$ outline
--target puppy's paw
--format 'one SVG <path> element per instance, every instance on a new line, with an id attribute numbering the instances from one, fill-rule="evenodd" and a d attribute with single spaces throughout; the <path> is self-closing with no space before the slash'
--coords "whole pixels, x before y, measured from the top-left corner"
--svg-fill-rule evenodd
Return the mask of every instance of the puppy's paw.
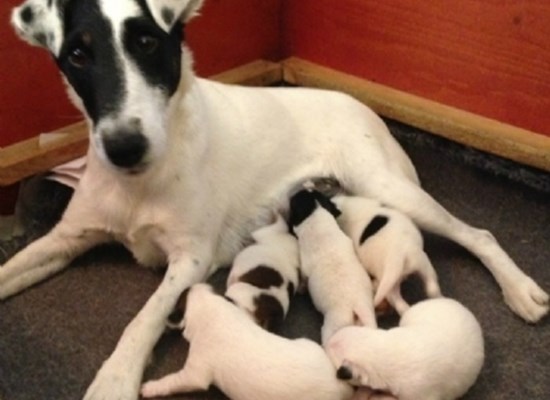
<path id="1" fill-rule="evenodd" d="M 158 380 L 151 380 L 142 385 L 141 388 L 140 393 L 142 397 L 146 398 L 157 397 L 165 395 L 168 395 L 163 393 L 162 388 L 159 384 Z"/>
<path id="2" fill-rule="evenodd" d="M 524 279 L 518 282 L 514 282 L 514 285 L 508 288 L 504 288 L 503 293 L 506 304 L 518 315 L 528 322 L 535 323 L 548 313 L 549 309 L 549 295 L 543 290 L 529 277 L 525 277 Z"/>

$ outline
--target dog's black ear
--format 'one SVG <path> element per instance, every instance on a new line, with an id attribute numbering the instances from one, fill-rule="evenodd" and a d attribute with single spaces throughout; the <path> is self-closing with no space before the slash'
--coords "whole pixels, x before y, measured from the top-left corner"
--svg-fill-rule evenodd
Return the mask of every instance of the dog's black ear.
<path id="1" fill-rule="evenodd" d="M 204 0 L 146 0 L 147 5 L 155 21 L 161 28 L 167 32 L 170 32 L 171 30 L 178 21 L 185 23 L 198 14 L 198 12 L 202 5 Z"/>
<path id="2" fill-rule="evenodd" d="M 176 325 L 180 323 L 184 318 L 187 307 L 187 301 L 189 293 L 191 288 L 189 287 L 182 292 L 177 302 L 173 312 L 168 316 L 169 322 Z"/>
<path id="3" fill-rule="evenodd" d="M 298 192 L 291 197 L 290 201 L 289 220 L 288 222 L 291 228 L 291 229 L 299 225 L 313 213 L 317 207 L 316 196 L 312 191 L 304 189 Z"/>
<path id="4" fill-rule="evenodd" d="M 338 208 L 335 203 L 331 201 L 328 197 L 317 191 L 314 192 L 314 193 L 319 204 L 329 212 L 336 218 L 337 218 L 341 215 L 341 211 Z"/>
<path id="5" fill-rule="evenodd" d="M 58 7 L 64 7 L 65 1 L 37 0 L 28 0 L 12 10 L 11 19 L 11 23 L 18 35 L 24 40 L 33 45 L 48 49 L 54 55 L 58 57 L 63 39 L 63 29 L 62 12 Z"/>
<path id="6" fill-rule="evenodd" d="M 254 317 L 257 323 L 265 329 L 271 332 L 275 332 L 279 330 L 284 320 L 284 310 L 281 304 L 273 295 L 262 294 L 254 298 L 254 307 L 255 305 Z"/>

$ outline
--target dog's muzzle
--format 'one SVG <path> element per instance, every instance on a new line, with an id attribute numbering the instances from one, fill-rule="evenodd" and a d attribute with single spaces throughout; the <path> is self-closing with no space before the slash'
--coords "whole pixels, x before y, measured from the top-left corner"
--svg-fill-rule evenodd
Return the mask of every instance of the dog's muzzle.
<path id="1" fill-rule="evenodd" d="M 124 128 L 102 135 L 103 146 L 107 157 L 112 164 L 118 167 L 128 169 L 135 169 L 143 164 L 149 145 L 147 138 L 142 134 L 140 130 L 129 128 Z"/>

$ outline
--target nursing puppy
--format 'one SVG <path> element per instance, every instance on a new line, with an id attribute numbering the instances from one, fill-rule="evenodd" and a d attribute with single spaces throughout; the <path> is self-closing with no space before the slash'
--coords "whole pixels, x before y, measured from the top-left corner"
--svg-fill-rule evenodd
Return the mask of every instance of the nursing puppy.
<path id="1" fill-rule="evenodd" d="M 354 196 L 336 196 L 332 200 L 343 213 L 338 217 L 338 222 L 343 231 L 351 237 L 357 253 L 361 262 L 367 271 L 374 278 L 375 288 L 374 305 L 379 306 L 385 298 L 397 311 L 401 315 L 410 307 L 401 296 L 400 286 L 402 281 L 408 276 L 415 273 L 423 280 L 426 292 L 429 297 L 436 297 L 441 295 L 436 272 L 423 249 L 423 239 L 419 230 L 407 216 L 396 210 L 384 207 L 377 200 Z"/>
<path id="2" fill-rule="evenodd" d="M 276 221 L 272 224 L 254 231 L 252 236 L 256 243 L 245 248 L 236 256 L 227 280 L 227 289 L 225 295 L 241 308 L 250 314 L 253 319 L 261 326 L 271 331 L 277 330 L 282 323 L 289 309 L 290 300 L 295 293 L 299 283 L 299 259 L 297 239 L 289 231 L 288 226 L 280 214 L 276 214 Z"/>
<path id="3" fill-rule="evenodd" d="M 471 312 L 455 300 L 445 298 L 424 300 L 409 308 L 402 317 L 399 326 L 388 330 L 374 329 L 367 327 L 347 327 L 340 330 L 330 339 L 326 350 L 337 369 L 338 378 L 348 381 L 355 386 L 364 387 L 373 391 L 381 391 L 386 394 L 370 393 L 370 398 L 387 398 L 393 396 L 400 400 L 450 400 L 460 398 L 473 385 L 481 369 L 484 359 L 484 348 L 482 332 L 479 324 Z M 361 392 L 368 398 L 369 390 Z"/>
<path id="4" fill-rule="evenodd" d="M 183 336 L 190 344 L 188 357 L 183 368 L 179 371 L 157 380 L 147 382 L 142 386 L 141 393 L 143 397 L 167 396 L 175 393 L 205 390 L 212 384 L 217 386 L 232 400 L 291 400 L 313 398 L 317 400 L 342 400 L 351 398 L 354 389 L 348 384 L 336 378 L 336 370 L 321 347 L 312 341 L 305 339 L 290 340 L 270 333 L 258 326 L 240 309 L 226 299 L 213 293 L 211 287 L 205 284 L 196 284 L 183 296 L 179 306 L 184 308 L 182 321 L 180 325 L 184 327 Z"/>
<path id="5" fill-rule="evenodd" d="M 328 340 L 339 328 L 358 324 L 376 328 L 376 323 L 374 311 L 372 287 L 370 279 L 356 256 L 352 242 L 339 227 L 335 219 L 341 213 L 330 200 L 317 191 L 302 190 L 291 197 L 289 222 L 298 238 L 302 274 L 307 280 L 308 290 L 317 309 L 324 315 L 321 338 L 324 346 Z"/>

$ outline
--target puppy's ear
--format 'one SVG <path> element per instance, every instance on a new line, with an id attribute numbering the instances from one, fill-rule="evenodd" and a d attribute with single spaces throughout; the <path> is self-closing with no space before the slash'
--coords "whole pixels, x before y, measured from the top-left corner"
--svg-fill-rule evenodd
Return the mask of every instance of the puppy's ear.
<path id="1" fill-rule="evenodd" d="M 293 228 L 301 224 L 305 220 L 314 212 L 317 207 L 316 198 L 315 194 L 311 191 L 305 189 L 298 192 L 291 197 L 290 202 L 289 221 L 289 225 Z"/>
<path id="2" fill-rule="evenodd" d="M 66 2 L 62 2 L 43 0 L 28 0 L 12 10 L 11 23 L 18 35 L 24 40 L 33 45 L 48 49 L 54 56 L 58 56 L 61 48 L 63 37 L 62 13 L 59 8 L 59 4 L 63 4 Z"/>
<path id="3" fill-rule="evenodd" d="M 314 193 L 319 204 L 324 208 L 336 218 L 337 218 L 341 215 L 341 211 L 338 208 L 335 203 L 331 201 L 328 197 L 317 191 L 314 192 Z"/>
<path id="4" fill-rule="evenodd" d="M 186 24 L 192 17 L 196 16 L 203 3 L 204 0 L 146 0 L 147 5 L 155 21 L 161 28 L 167 32 L 171 30 L 178 20 Z"/>

